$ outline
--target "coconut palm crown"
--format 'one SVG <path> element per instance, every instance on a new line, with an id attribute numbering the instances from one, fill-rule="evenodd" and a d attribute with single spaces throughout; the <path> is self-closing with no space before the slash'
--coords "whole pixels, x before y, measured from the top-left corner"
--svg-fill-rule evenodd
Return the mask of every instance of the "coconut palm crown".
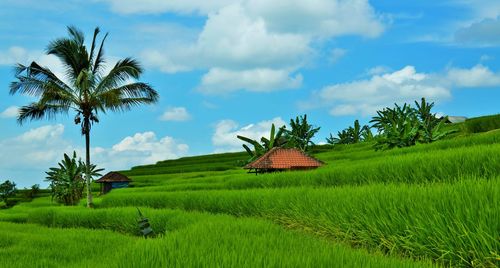
<path id="1" fill-rule="evenodd" d="M 135 106 L 156 103 L 160 95 L 147 83 L 136 82 L 143 70 L 138 62 L 131 58 L 120 59 L 107 74 L 104 73 L 105 63 L 103 46 L 108 34 L 105 35 L 98 45 L 97 38 L 100 32 L 99 28 L 95 29 L 90 49 L 89 51 L 85 45 L 83 32 L 72 26 L 68 26 L 69 38 L 60 38 L 50 42 L 46 50 L 46 54 L 56 56 L 61 62 L 65 70 L 65 80 L 58 77 L 48 68 L 33 62 L 28 66 L 18 64 L 15 69 L 16 80 L 10 84 L 10 94 L 21 94 L 38 98 L 37 101 L 20 108 L 17 120 L 21 124 L 29 120 L 51 119 L 60 114 L 76 113 L 74 122 L 81 125 L 81 130 L 86 142 L 86 165 L 90 167 L 90 131 L 93 124 L 99 122 L 99 112 L 106 113 L 107 110 L 116 111 L 126 111 Z M 90 187 L 90 176 L 88 168 L 86 174 L 87 198 L 87 206 L 92 208 L 92 195 Z"/>

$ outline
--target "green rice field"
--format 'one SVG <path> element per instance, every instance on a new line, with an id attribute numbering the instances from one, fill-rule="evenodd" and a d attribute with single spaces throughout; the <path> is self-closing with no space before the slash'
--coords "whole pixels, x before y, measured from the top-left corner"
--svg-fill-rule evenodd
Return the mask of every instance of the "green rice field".
<path id="1" fill-rule="evenodd" d="M 112 191 L 95 199 L 96 209 L 87 209 L 83 204 L 72 207 L 57 205 L 47 196 L 38 197 L 29 202 L 22 202 L 11 208 L 0 210 L 0 267 L 500 267 L 500 133 L 497 115 L 473 120 L 453 126 L 461 130 L 450 138 L 430 144 L 423 144 L 401 149 L 375 151 L 369 141 L 354 145 L 316 146 L 312 154 L 327 164 L 316 170 L 250 175 L 241 168 L 247 158 L 245 153 L 230 153 L 190 157 L 159 162 L 155 165 L 139 166 L 122 172 L 133 180 L 131 187 Z M 149 219 L 156 236 L 145 239 L 139 234 L 137 207 Z"/>

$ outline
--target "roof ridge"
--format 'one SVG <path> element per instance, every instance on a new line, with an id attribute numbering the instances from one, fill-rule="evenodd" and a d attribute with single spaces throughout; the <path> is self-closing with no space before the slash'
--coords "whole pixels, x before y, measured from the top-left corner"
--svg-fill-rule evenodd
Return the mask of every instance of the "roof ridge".
<path id="1" fill-rule="evenodd" d="M 292 148 L 274 147 L 259 158 L 248 164 L 243 168 L 248 169 L 258 168 L 265 169 L 279 169 L 302 168 L 307 168 L 318 167 L 324 164 L 323 162 L 315 158 L 296 148 Z M 276 154 L 281 152 L 285 155 L 272 158 Z"/>

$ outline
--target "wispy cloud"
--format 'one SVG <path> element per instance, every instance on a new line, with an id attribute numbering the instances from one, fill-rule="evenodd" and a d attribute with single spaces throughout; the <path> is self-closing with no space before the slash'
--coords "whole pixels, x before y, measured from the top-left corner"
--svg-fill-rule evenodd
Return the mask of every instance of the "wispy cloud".
<path id="1" fill-rule="evenodd" d="M 179 121 L 179 122 L 183 121 L 187 121 L 191 119 L 191 116 L 185 107 L 170 107 L 164 112 L 160 118 L 160 120 L 165 121 Z"/>
<path id="2" fill-rule="evenodd" d="M 452 89 L 459 88 L 467 88 L 492 87 L 500 85 L 500 73 L 495 73 L 485 66 L 479 64 L 469 68 L 450 68 L 442 73 L 427 73 L 417 72 L 415 67 L 410 65 L 393 72 L 386 72 L 386 70 L 380 70 L 375 69 L 371 78 L 343 83 L 334 84 L 325 87 L 312 95 L 311 100 L 299 103 L 302 108 L 325 107 L 329 110 L 330 114 L 335 116 L 354 115 L 373 115 L 377 110 L 390 105 L 395 102 L 410 102 L 425 97 L 432 101 L 441 100 L 448 100 L 452 95 Z"/>
<path id="3" fill-rule="evenodd" d="M 0 118 L 16 118 L 18 115 L 19 111 L 19 107 L 15 106 L 11 106 L 7 108 L 2 112 L 0 114 Z"/>

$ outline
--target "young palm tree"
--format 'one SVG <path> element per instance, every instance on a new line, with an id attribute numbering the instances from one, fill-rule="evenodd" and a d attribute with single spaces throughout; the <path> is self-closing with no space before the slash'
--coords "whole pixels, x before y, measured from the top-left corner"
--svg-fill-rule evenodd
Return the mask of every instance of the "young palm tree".
<path id="1" fill-rule="evenodd" d="M 47 55 L 53 55 L 60 59 L 65 68 L 65 74 L 66 82 L 59 78 L 49 69 L 33 62 L 28 66 L 18 64 L 15 74 L 17 81 L 10 83 L 10 94 L 18 93 L 39 98 L 36 102 L 20 108 L 18 119 L 20 124 L 28 120 L 37 120 L 45 118 L 52 118 L 61 113 L 76 112 L 75 124 L 81 124 L 82 133 L 85 137 L 86 151 L 86 172 L 87 206 L 92 207 L 93 203 L 90 185 L 90 176 L 88 168 L 90 164 L 90 132 L 92 124 L 99 122 L 98 112 L 104 113 L 108 110 L 115 111 L 125 111 L 135 106 L 157 102 L 159 95 L 149 84 L 134 81 L 129 82 L 133 79 L 139 79 L 143 69 L 135 59 L 127 58 L 118 61 L 108 74 L 104 75 L 104 56 L 103 47 L 107 34 L 103 38 L 99 46 L 96 39 L 100 32 L 99 28 L 95 29 L 89 52 L 84 43 L 84 33 L 72 26 L 68 28 L 69 38 L 56 39 L 49 44 L 46 51 Z"/>

